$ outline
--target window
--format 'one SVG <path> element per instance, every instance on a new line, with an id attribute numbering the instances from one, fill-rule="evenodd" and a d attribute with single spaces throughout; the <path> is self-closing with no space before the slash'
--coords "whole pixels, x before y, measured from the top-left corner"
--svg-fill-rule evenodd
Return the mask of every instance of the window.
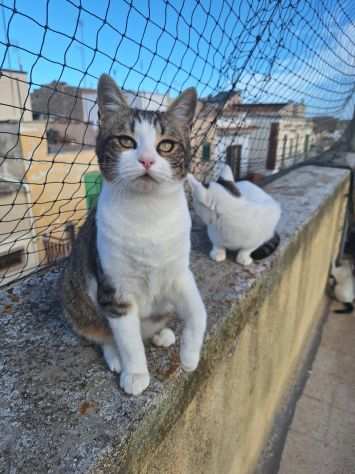
<path id="1" fill-rule="evenodd" d="M 288 138 L 287 135 L 284 135 L 283 140 L 282 152 L 281 161 L 281 166 L 284 166 L 286 158 L 286 152 L 287 142 Z"/>
<path id="2" fill-rule="evenodd" d="M 102 185 L 102 177 L 100 172 L 96 171 L 94 172 L 90 172 L 85 174 L 84 180 L 85 184 L 85 191 L 87 206 L 89 210 L 93 208 L 96 203 L 98 197 L 100 193 Z"/>
<path id="3" fill-rule="evenodd" d="M 202 160 L 205 161 L 209 161 L 210 159 L 210 143 L 207 142 L 203 144 L 202 151 Z"/>
<path id="4" fill-rule="evenodd" d="M 24 257 L 25 253 L 23 248 L 8 252 L 7 254 L 0 255 L 0 270 L 6 270 L 12 267 L 16 267 L 24 262 Z"/>
<path id="5" fill-rule="evenodd" d="M 242 146 L 240 145 L 231 145 L 227 147 L 226 152 L 226 161 L 227 163 L 230 167 L 233 173 L 234 179 L 236 179 L 240 178 L 241 166 L 242 150 Z"/>
<path id="6" fill-rule="evenodd" d="M 308 154 L 309 148 L 309 140 L 310 136 L 308 133 L 305 137 L 304 146 L 304 153 L 307 157 Z"/>

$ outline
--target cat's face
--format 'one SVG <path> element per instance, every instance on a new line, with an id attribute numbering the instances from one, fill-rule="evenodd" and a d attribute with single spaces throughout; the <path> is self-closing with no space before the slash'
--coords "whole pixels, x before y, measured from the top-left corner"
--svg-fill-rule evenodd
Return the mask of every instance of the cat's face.
<path id="1" fill-rule="evenodd" d="M 191 125 L 196 106 L 196 93 L 194 89 L 188 89 L 176 99 L 166 112 L 140 111 L 130 108 L 126 101 L 124 96 L 113 80 L 107 75 L 102 75 L 98 85 L 98 102 L 100 117 L 100 128 L 96 148 L 101 171 L 105 179 L 115 185 L 125 187 L 140 192 L 149 192 L 159 188 L 170 189 L 181 183 L 187 172 L 191 157 L 190 144 L 190 135 Z"/>

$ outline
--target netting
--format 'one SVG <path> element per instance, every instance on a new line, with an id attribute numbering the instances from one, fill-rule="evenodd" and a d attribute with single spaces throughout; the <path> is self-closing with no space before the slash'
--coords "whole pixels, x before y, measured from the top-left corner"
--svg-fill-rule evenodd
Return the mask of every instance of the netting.
<path id="1" fill-rule="evenodd" d="M 350 0 L 238 0 L 136 0 L 92 2 L 88 0 L 3 0 L 1 4 L 0 55 L 0 286 L 69 254 L 73 237 L 100 193 L 101 179 L 94 150 L 97 122 L 96 87 L 98 77 L 104 72 L 111 74 L 125 93 L 133 107 L 163 110 L 180 91 L 189 86 L 197 87 L 199 99 L 197 112 L 192 130 L 193 159 L 191 170 L 202 180 L 211 180 L 219 163 L 226 162 L 231 165 L 236 178 L 257 180 L 317 155 L 333 145 L 342 135 L 354 109 L 355 71 L 355 4 Z"/>

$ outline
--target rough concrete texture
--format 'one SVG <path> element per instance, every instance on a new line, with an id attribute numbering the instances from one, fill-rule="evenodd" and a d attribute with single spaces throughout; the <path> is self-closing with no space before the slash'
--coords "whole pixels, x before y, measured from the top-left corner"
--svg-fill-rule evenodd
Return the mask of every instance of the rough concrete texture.
<path id="1" fill-rule="evenodd" d="M 287 439 L 282 458 L 279 474 L 355 474 L 355 373 L 354 369 L 355 351 L 355 313 L 348 315 L 335 314 L 331 311 L 323 330 L 321 344 L 312 368 L 304 392 L 297 405 L 293 421 Z M 339 308 L 340 304 L 334 304 L 332 309 Z"/>
<path id="2" fill-rule="evenodd" d="M 209 246 L 203 226 L 195 224 L 192 234 L 193 247 L 192 264 L 209 314 L 208 335 L 198 372 L 187 375 L 179 369 L 176 347 L 168 351 L 150 347 L 148 351 L 152 382 L 146 392 L 138 398 L 126 397 L 118 387 L 117 377 L 109 372 L 96 348 L 76 337 L 61 319 L 61 309 L 56 287 L 59 269 L 40 273 L 1 291 L 0 315 L 0 434 L 0 472 L 22 473 L 119 472 L 203 473 L 228 472 L 241 474 L 247 472 L 261 450 L 289 372 L 321 302 L 330 256 L 340 236 L 349 173 L 342 170 L 308 167 L 293 172 L 268 186 L 269 191 L 282 203 L 283 215 L 279 228 L 281 244 L 275 256 L 245 269 L 231 259 L 219 265 L 208 259 Z M 313 264 L 318 265 L 320 273 L 312 272 Z M 281 369 L 278 365 L 283 359 L 288 360 Z"/>

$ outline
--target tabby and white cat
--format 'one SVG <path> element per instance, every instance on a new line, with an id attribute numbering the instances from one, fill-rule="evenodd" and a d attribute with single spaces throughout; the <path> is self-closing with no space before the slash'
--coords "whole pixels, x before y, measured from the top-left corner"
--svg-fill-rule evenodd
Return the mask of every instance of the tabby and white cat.
<path id="1" fill-rule="evenodd" d="M 355 279 L 353 274 L 353 270 L 351 261 L 345 259 L 338 265 L 336 264 L 335 259 L 332 262 L 330 277 L 330 283 L 332 290 L 332 294 L 335 298 L 338 301 L 344 305 L 344 309 L 340 309 L 333 311 L 336 313 L 345 314 L 350 313 L 354 310 L 353 302 L 355 298 Z"/>
<path id="2" fill-rule="evenodd" d="M 167 347 L 175 342 L 175 335 L 171 329 L 166 328 L 167 315 L 173 309 L 184 322 L 180 351 L 181 364 L 184 370 L 193 372 L 198 366 L 206 325 L 206 311 L 189 265 L 191 221 L 183 186 L 191 156 L 190 147 L 190 131 L 197 100 L 195 90 L 191 88 L 184 91 L 171 105 L 166 112 L 139 111 L 129 107 L 122 92 L 108 75 L 102 75 L 98 85 L 98 100 L 100 124 L 96 150 L 103 179 L 103 186 L 97 205 L 80 231 L 64 274 L 64 286 L 63 297 L 66 316 L 76 331 L 82 336 L 101 345 L 106 362 L 111 370 L 121 372 L 120 385 L 128 394 L 139 395 L 148 385 L 150 380 L 143 340 L 152 337 L 155 345 Z"/>
<path id="3" fill-rule="evenodd" d="M 264 258 L 274 251 L 279 243 L 279 237 L 275 230 L 281 215 L 281 209 L 278 203 L 269 195 L 257 186 L 247 181 L 234 182 L 233 174 L 229 166 L 225 165 L 222 170 L 220 178 L 215 182 L 211 182 L 207 188 L 200 183 L 190 173 L 188 179 L 192 192 L 194 209 L 208 227 L 208 234 L 213 246 L 209 256 L 214 260 L 220 262 L 226 259 L 226 250 L 238 250 L 237 262 L 243 265 L 249 265 L 256 259 Z"/>

